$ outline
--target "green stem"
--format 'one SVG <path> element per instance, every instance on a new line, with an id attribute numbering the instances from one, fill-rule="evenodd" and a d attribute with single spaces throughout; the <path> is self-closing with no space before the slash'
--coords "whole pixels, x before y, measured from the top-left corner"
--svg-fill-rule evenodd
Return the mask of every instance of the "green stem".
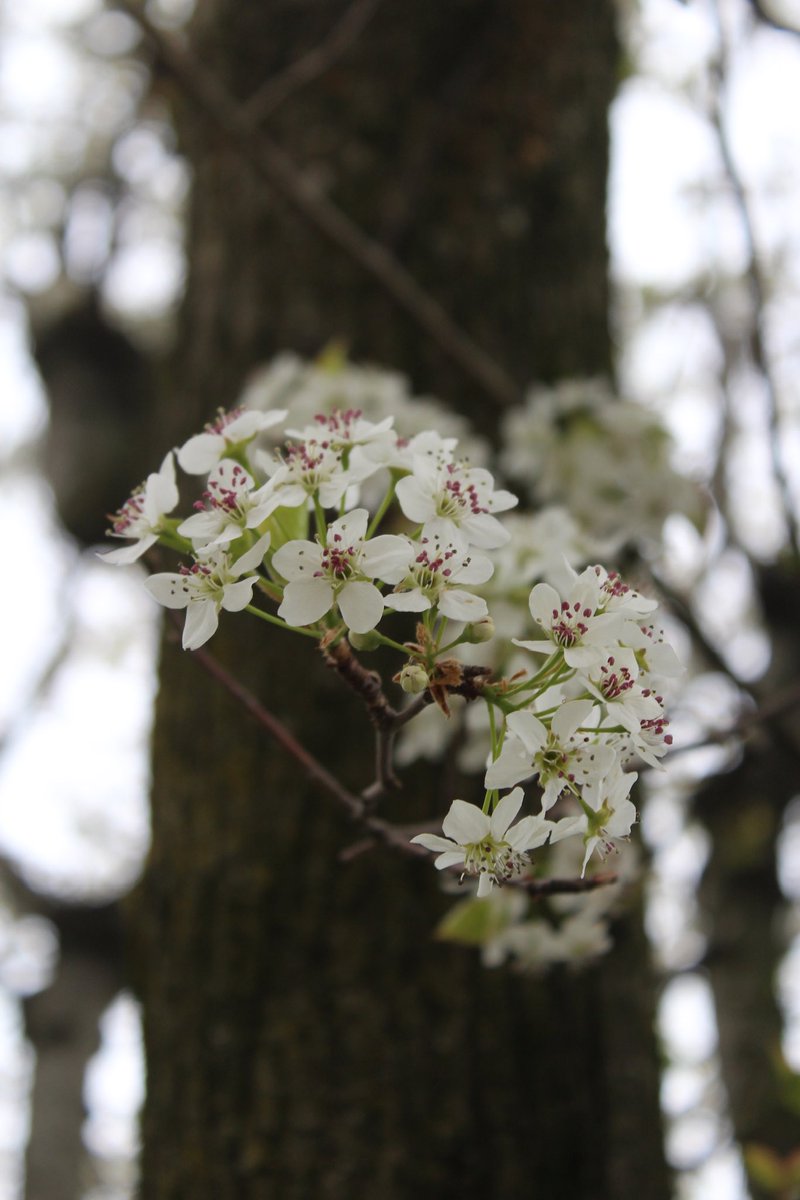
<path id="1" fill-rule="evenodd" d="M 369 525 L 366 536 L 368 539 L 374 536 L 375 532 L 381 523 L 383 518 L 391 504 L 395 494 L 396 480 L 393 478 L 390 485 Z"/>
<path id="2" fill-rule="evenodd" d="M 282 619 L 272 614 L 266 612 L 253 605 L 247 605 L 245 611 L 250 613 L 269 623 L 294 633 L 300 634 L 318 641 L 322 635 L 318 632 L 304 627 L 298 627 L 289 625 Z"/>
<path id="3" fill-rule="evenodd" d="M 407 657 L 409 656 L 409 651 L 408 647 L 397 642 L 383 634 L 378 632 L 377 629 L 373 631 L 377 638 L 379 643 L 395 649 L 397 650 Z"/>
<path id="4" fill-rule="evenodd" d="M 321 546 L 326 547 L 327 525 L 324 510 L 321 505 L 318 497 L 315 493 L 314 500 L 314 507 L 317 537 Z"/>

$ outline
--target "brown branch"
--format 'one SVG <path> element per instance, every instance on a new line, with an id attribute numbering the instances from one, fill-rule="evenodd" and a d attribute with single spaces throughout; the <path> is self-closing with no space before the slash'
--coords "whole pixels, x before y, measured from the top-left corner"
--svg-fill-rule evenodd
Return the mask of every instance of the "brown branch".
<path id="1" fill-rule="evenodd" d="M 396 727 L 400 715 L 391 705 L 382 689 L 382 680 L 379 674 L 364 667 L 353 652 L 349 644 L 344 638 L 334 644 L 321 648 L 324 662 L 331 669 L 335 671 L 364 702 L 370 719 L 378 730 L 391 730 Z"/>
<path id="2" fill-rule="evenodd" d="M 191 50 L 157 29 L 131 0 L 113 0 L 114 4 L 138 22 L 162 67 L 173 77 L 185 95 L 239 153 L 244 164 L 285 199 L 295 212 L 371 277 L 460 370 L 502 407 L 519 402 L 521 389 L 506 371 L 450 318 L 448 313 L 383 245 L 372 238 L 311 183 L 278 144 L 257 130 L 249 116 Z"/>
<path id="3" fill-rule="evenodd" d="M 710 733 L 705 737 L 694 742 L 677 745 L 670 748 L 669 757 L 670 761 L 677 755 L 708 747 L 721 746 L 734 739 L 746 738 L 750 731 L 760 727 L 800 706 L 800 683 L 796 683 L 784 689 L 770 700 L 749 711 L 743 712 L 733 724 L 724 729 Z M 642 764 L 637 769 L 641 771 L 651 769 L 648 764 Z"/>
<path id="4" fill-rule="evenodd" d="M 290 97 L 329 70 L 354 44 L 381 4 L 383 0 L 353 0 L 348 9 L 322 42 L 290 64 L 287 68 L 269 78 L 245 104 L 243 110 L 246 117 L 255 124 L 265 121 Z"/>
<path id="5" fill-rule="evenodd" d="M 508 886 L 515 886 L 534 898 L 545 898 L 549 896 L 563 894 L 579 894 L 594 891 L 601 887 L 613 885 L 618 881 L 618 874 L 611 872 L 602 872 L 593 876 L 570 879 L 560 878 L 542 879 L 529 879 L 524 877 L 508 881 Z"/>

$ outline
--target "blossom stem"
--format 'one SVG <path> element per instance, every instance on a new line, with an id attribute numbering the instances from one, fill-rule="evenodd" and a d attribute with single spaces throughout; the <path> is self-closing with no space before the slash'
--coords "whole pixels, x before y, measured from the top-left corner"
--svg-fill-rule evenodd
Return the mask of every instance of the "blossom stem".
<path id="1" fill-rule="evenodd" d="M 408 647 L 390 638 L 376 630 L 374 632 L 380 644 L 385 645 L 394 649 L 407 656 L 409 652 Z"/>
<path id="2" fill-rule="evenodd" d="M 292 626 L 280 618 L 263 610 L 258 608 L 254 605 L 248 604 L 244 610 L 271 624 L 275 625 L 283 629 L 306 636 L 318 641 L 321 635 L 315 631 L 304 627 Z"/>
<path id="3" fill-rule="evenodd" d="M 317 537 L 322 548 L 326 547 L 327 528 L 327 524 L 324 511 L 317 495 L 315 492 L 314 499 L 314 507 Z"/>
<path id="4" fill-rule="evenodd" d="M 367 540 L 372 537 L 381 523 L 386 512 L 390 506 L 394 497 L 396 484 L 396 480 L 393 476 L 391 483 L 384 496 L 369 525 L 366 535 Z"/>

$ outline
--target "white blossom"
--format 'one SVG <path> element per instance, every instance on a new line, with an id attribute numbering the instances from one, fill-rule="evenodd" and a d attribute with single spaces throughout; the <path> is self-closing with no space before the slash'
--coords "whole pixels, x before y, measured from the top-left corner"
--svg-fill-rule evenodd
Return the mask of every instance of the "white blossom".
<path id="1" fill-rule="evenodd" d="M 447 454 L 414 454 L 413 473 L 397 481 L 397 496 L 401 509 L 409 520 L 423 524 L 427 536 L 488 549 L 503 545 L 510 536 L 493 514 L 508 510 L 517 504 L 517 498 L 505 490 L 495 490 L 493 477 L 487 469 L 470 467 L 466 462 L 452 461 Z"/>
<path id="2" fill-rule="evenodd" d="M 178 532 L 192 540 L 195 545 L 215 545 L 227 543 L 237 538 L 247 529 L 257 528 L 267 515 L 268 505 L 255 489 L 253 478 L 238 462 L 224 458 L 211 472 L 203 498 L 195 504 L 196 512 L 178 527 Z"/>
<path id="3" fill-rule="evenodd" d="M 146 582 L 147 589 L 160 604 L 172 609 L 187 609 L 182 644 L 184 649 L 193 650 L 201 646 L 217 631 L 220 609 L 234 612 L 243 610 L 251 601 L 253 587 L 257 579 L 255 572 L 261 562 L 270 542 L 270 535 L 266 534 L 254 545 L 234 562 L 224 549 L 216 546 L 198 553 L 191 567 L 182 567 L 178 573 L 168 572 L 153 575 Z"/>
<path id="4" fill-rule="evenodd" d="M 531 710 L 522 710 L 509 714 L 507 721 L 508 732 L 499 756 L 487 769 L 485 780 L 487 788 L 506 787 L 536 775 L 543 790 L 542 811 L 547 812 L 566 788 L 579 793 L 592 779 L 601 778 L 609 771 L 616 760 L 614 750 L 592 733 L 578 732 L 592 714 L 594 706 L 591 700 L 582 699 L 564 702 L 553 715 L 549 728 Z"/>
<path id="5" fill-rule="evenodd" d="M 275 410 L 260 412 L 252 409 L 239 408 L 226 412 L 221 409 L 216 420 L 208 424 L 203 432 L 192 436 L 178 449 L 178 463 L 187 474 L 200 475 L 208 473 L 224 457 L 241 445 L 249 442 L 263 431 L 283 421 L 286 416 L 286 410 Z"/>
<path id="6" fill-rule="evenodd" d="M 110 536 L 135 539 L 131 545 L 100 554 L 104 561 L 118 565 L 128 565 L 139 559 L 158 540 L 163 517 L 174 509 L 178 502 L 179 496 L 176 481 L 173 455 L 170 451 L 164 459 L 158 472 L 151 473 L 143 485 L 135 491 L 112 519 Z"/>
<path id="7" fill-rule="evenodd" d="M 583 835 L 585 850 L 581 874 L 582 878 L 595 848 L 604 857 L 615 848 L 615 840 L 627 838 L 637 818 L 636 808 L 629 798 L 629 794 L 637 778 L 636 772 L 624 773 L 619 765 L 615 764 L 614 768 L 602 778 L 592 778 L 582 790 L 581 801 L 583 812 L 575 816 L 562 818 L 554 824 L 551 841 L 555 843 L 563 838 L 579 834 Z"/>
<path id="8" fill-rule="evenodd" d="M 605 612 L 606 597 L 601 580 L 593 567 L 588 567 L 579 575 L 570 569 L 571 585 L 562 596 L 550 583 L 539 583 L 532 589 L 529 599 L 529 608 L 534 621 L 546 636 L 544 641 L 515 640 L 515 644 L 531 651 L 549 654 L 558 649 L 563 650 L 565 662 L 571 667 L 586 668 L 599 664 L 618 648 L 620 636 L 625 629 L 625 618 L 622 612 Z"/>
<path id="9" fill-rule="evenodd" d="M 527 816 L 512 826 L 522 804 L 523 790 L 516 788 L 499 800 L 490 816 L 478 807 L 456 798 L 441 825 L 445 837 L 421 833 L 410 840 L 438 854 L 435 863 L 437 870 L 463 865 L 465 875 L 479 876 L 478 897 L 490 894 L 495 882 L 502 883 L 522 873 L 528 862 L 528 851 L 544 844 L 553 826 L 541 816 Z"/>
<path id="10" fill-rule="evenodd" d="M 396 590 L 384 597 L 385 606 L 399 611 L 420 612 L 436 607 L 442 615 L 458 622 L 475 622 L 488 618 L 488 607 L 484 599 L 464 589 L 460 584 L 480 584 L 489 579 L 493 570 L 493 563 L 486 556 L 475 552 L 469 553 L 451 543 L 441 541 L 435 538 L 423 537 L 419 543 L 411 543 L 413 558 L 404 577 L 386 580 L 397 584 Z"/>
<path id="11" fill-rule="evenodd" d="M 278 614 L 292 626 L 306 626 L 320 619 L 336 605 L 348 627 L 356 633 L 366 633 L 377 625 L 384 612 L 384 597 L 372 580 L 405 573 L 414 548 L 407 539 L 396 535 L 382 535 L 366 540 L 368 513 L 363 509 L 356 509 L 331 523 L 328 529 L 325 545 L 299 540 L 287 542 L 274 554 L 273 567 L 288 582 Z"/>

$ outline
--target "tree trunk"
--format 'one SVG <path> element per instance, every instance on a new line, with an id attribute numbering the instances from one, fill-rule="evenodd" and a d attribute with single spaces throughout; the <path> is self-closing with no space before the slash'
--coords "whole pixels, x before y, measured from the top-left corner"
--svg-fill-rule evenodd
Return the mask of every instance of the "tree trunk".
<path id="1" fill-rule="evenodd" d="M 471 952 L 432 941 L 431 930 L 445 906 L 431 865 L 376 849 L 345 864 L 337 856 L 357 834 L 168 635 L 154 738 L 153 849 L 129 914 L 145 1023 L 149 1090 L 143 1120 L 142 1195 L 149 1200 L 280 1198 L 543 1197 L 552 1200 L 660 1200 L 669 1194 L 661 1149 L 647 956 L 636 915 L 619 924 L 616 949 L 601 966 L 579 976 L 557 971 L 541 981 L 481 968 Z M 269 131 L 325 193 L 392 250 L 468 332 L 519 380 L 601 372 L 609 364 L 604 203 L 607 157 L 606 113 L 616 78 L 612 4 L 386 0 L 346 56 L 274 113 Z M 234 398 L 249 370 L 278 348 L 315 354 L 331 337 L 347 340 L 353 355 L 406 370 L 419 389 L 440 395 L 492 432 L 498 410 L 359 269 L 268 191 L 241 154 L 214 133 L 207 116 L 186 104 L 179 125 L 195 179 L 189 251 L 191 270 L 164 429 L 166 441 L 182 439 Z M 226 614 L 212 648 L 325 762 L 355 788 L 365 785 L 370 725 L 301 639 L 268 635 Z M 197 53 L 239 100 L 322 38 L 346 5 L 276 0 L 268 6 L 201 0 L 190 36 Z M 429 769 L 393 801 L 386 814 L 405 821 L 429 815 L 440 783 Z"/>

